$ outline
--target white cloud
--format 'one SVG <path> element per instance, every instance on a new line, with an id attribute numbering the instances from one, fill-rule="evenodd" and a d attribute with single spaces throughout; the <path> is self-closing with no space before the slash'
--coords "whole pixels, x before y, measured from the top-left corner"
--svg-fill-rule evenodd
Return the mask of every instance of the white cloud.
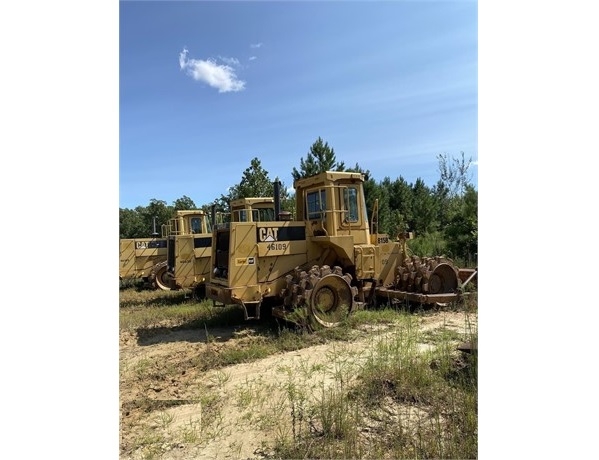
<path id="1" fill-rule="evenodd" d="M 260 48 L 262 45 L 262 43 L 258 43 L 254 44 L 250 44 L 250 48 L 257 49 L 255 48 Z"/>
<path id="2" fill-rule="evenodd" d="M 219 93 L 242 91 L 245 87 L 245 82 L 239 79 L 236 74 L 234 69 L 229 65 L 223 64 L 218 64 L 215 60 L 208 58 L 207 60 L 187 59 L 188 51 L 185 47 L 179 56 L 180 68 L 195 80 L 206 83 L 210 86 L 218 89 Z M 234 58 L 227 58 L 232 64 L 234 60 L 238 65 L 238 60 Z"/>
<path id="3" fill-rule="evenodd" d="M 258 58 L 255 56 L 250 56 L 249 59 L 251 61 L 255 60 L 256 59 Z"/>
<path id="4" fill-rule="evenodd" d="M 238 59 L 236 58 L 220 57 L 219 55 L 219 59 L 220 59 L 228 65 L 233 66 L 239 66 L 240 64 Z"/>

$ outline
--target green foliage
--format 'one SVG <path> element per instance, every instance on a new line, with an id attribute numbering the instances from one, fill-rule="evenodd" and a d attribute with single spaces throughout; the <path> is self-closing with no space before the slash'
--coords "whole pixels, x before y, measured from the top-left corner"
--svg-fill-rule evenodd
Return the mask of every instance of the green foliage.
<path id="1" fill-rule="evenodd" d="M 201 209 L 202 209 L 210 215 L 213 204 L 215 207 L 215 212 L 220 213 L 226 213 L 230 212 L 229 197 L 221 194 L 221 196 L 212 203 L 203 205 Z"/>
<path id="2" fill-rule="evenodd" d="M 445 227 L 448 223 L 453 210 L 455 199 L 450 194 L 448 187 L 443 181 L 439 180 L 436 185 L 432 189 L 432 194 L 438 209 L 437 219 L 441 228 Z"/>
<path id="3" fill-rule="evenodd" d="M 412 188 L 412 197 L 413 201 L 412 214 L 412 219 L 408 222 L 410 229 L 419 234 L 426 233 L 435 229 L 437 224 L 435 219 L 437 214 L 437 206 L 429 188 L 427 187 L 422 179 L 418 178 Z"/>
<path id="4" fill-rule="evenodd" d="M 250 166 L 243 172 L 240 183 L 230 188 L 228 199 L 232 200 L 240 198 L 257 197 L 268 197 L 273 196 L 273 183 L 268 176 L 268 171 L 264 170 L 259 159 L 256 157 L 251 160 Z"/>
<path id="5" fill-rule="evenodd" d="M 300 169 L 299 171 L 294 167 L 292 171 L 292 176 L 295 181 L 300 178 L 309 177 L 325 171 L 344 171 L 345 167 L 344 162 L 338 162 L 333 148 L 329 147 L 328 143 L 323 141 L 321 137 L 319 137 L 312 145 L 305 159 L 302 157 L 300 161 Z"/>
<path id="6" fill-rule="evenodd" d="M 364 186 L 366 201 L 367 213 L 371 230 L 375 233 L 387 233 L 388 229 L 388 224 L 390 211 L 389 206 L 388 195 L 384 194 L 383 190 L 370 179 L 364 182 Z M 374 214 L 375 204 L 378 200 L 378 210 L 376 215 Z"/>
<path id="7" fill-rule="evenodd" d="M 463 197 L 458 201 L 459 208 L 453 213 L 445 230 L 445 234 L 448 242 L 448 247 L 449 255 L 453 257 L 459 257 L 469 261 L 476 260 L 478 249 L 478 219 L 477 212 L 478 206 L 477 202 L 478 198 L 478 192 L 471 186 L 467 184 Z"/>
<path id="8" fill-rule="evenodd" d="M 136 238 L 150 238 L 154 232 L 160 237 L 162 225 L 167 224 L 169 220 L 175 216 L 177 210 L 197 209 L 195 203 L 188 196 L 184 196 L 174 201 L 172 206 L 167 205 L 165 201 L 152 198 L 147 206 L 138 206 L 134 209 L 122 208 L 119 209 L 119 239 Z"/>
<path id="9" fill-rule="evenodd" d="M 165 201 L 155 199 L 151 199 L 149 205 L 142 213 L 142 217 L 147 226 L 152 229 L 153 233 L 161 234 L 161 226 L 164 224 L 168 224 L 169 221 L 175 214 L 173 207 L 169 207 Z"/>
<path id="10" fill-rule="evenodd" d="M 254 197 L 272 197 L 274 193 L 274 182 L 280 182 L 280 197 L 281 209 L 293 213 L 295 212 L 295 202 L 294 198 L 289 192 L 285 184 L 277 176 L 274 181 L 269 178 L 268 172 L 262 166 L 259 158 L 253 158 L 248 168 L 244 171 L 240 182 L 229 189 L 229 195 L 222 195 L 215 202 L 217 212 L 230 212 L 230 201 L 236 199 Z M 206 209 L 210 208 L 210 205 L 205 205 Z"/>
<path id="11" fill-rule="evenodd" d="M 390 212 L 388 224 L 386 233 L 390 235 L 394 239 L 399 235 L 404 233 L 408 229 L 408 225 L 407 221 L 403 215 L 396 209 L 395 209 Z"/>
<path id="12" fill-rule="evenodd" d="M 175 211 L 176 210 L 193 210 L 198 208 L 196 206 L 192 199 L 184 195 L 184 196 L 178 199 L 173 203 Z"/>
<path id="13" fill-rule="evenodd" d="M 452 221 L 455 221 L 456 215 L 464 211 L 464 202 L 465 196 L 469 189 L 474 188 L 470 182 L 470 177 L 469 168 L 473 159 L 466 160 L 462 151 L 461 158 L 448 157 L 447 154 L 437 155 L 440 178 L 433 190 L 433 195 L 438 207 L 438 219 L 442 228 L 446 228 Z M 450 234 L 446 235 L 451 238 Z"/>
<path id="14" fill-rule="evenodd" d="M 148 237 L 152 230 L 146 229 L 140 212 L 125 208 L 119 208 L 119 238 L 122 239 L 140 237 Z"/>
<path id="15" fill-rule="evenodd" d="M 379 233 L 387 233 L 393 238 L 399 233 L 408 230 L 405 207 L 398 206 L 393 190 L 395 186 L 391 181 L 389 177 L 385 177 L 378 185 L 371 186 L 372 190 L 372 195 L 378 199 L 379 203 Z M 369 204 L 367 200 L 367 207 L 371 209 Z"/>
<path id="16" fill-rule="evenodd" d="M 273 182 L 279 182 L 279 189 L 280 193 L 279 196 L 280 200 L 281 210 L 290 212 L 292 216 L 295 216 L 296 205 L 295 198 L 295 193 L 289 190 L 285 183 L 277 176 Z"/>
<path id="17" fill-rule="evenodd" d="M 439 171 L 441 179 L 440 180 L 444 185 L 450 196 L 462 195 L 466 188 L 466 186 L 470 184 L 471 177 L 468 171 L 473 159 L 465 160 L 464 152 L 461 152 L 461 158 L 457 158 L 453 157 L 449 158 L 447 154 L 443 154 L 437 155 Z"/>
<path id="18" fill-rule="evenodd" d="M 402 220 L 407 225 L 406 230 L 414 230 L 411 224 L 415 210 L 414 209 L 414 197 L 412 185 L 407 182 L 401 175 L 398 178 L 387 186 L 386 192 L 389 196 L 389 203 L 390 209 L 397 210 Z"/>
<path id="19" fill-rule="evenodd" d="M 412 253 L 420 257 L 431 257 L 447 255 L 447 243 L 442 232 L 438 231 L 434 231 L 420 235 L 417 234 L 413 240 L 409 240 L 408 246 Z"/>
<path id="20" fill-rule="evenodd" d="M 172 207 L 168 207 L 163 200 L 152 199 L 147 207 L 139 206 L 133 210 L 125 208 L 120 210 L 120 238 L 147 238 L 153 236 L 153 233 L 160 235 L 161 231 L 161 225 L 167 223 L 173 215 L 174 211 Z"/>

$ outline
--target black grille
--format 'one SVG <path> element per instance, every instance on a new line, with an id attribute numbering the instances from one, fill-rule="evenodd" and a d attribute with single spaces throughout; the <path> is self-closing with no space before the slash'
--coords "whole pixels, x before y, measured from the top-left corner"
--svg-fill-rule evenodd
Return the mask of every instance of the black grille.
<path id="1" fill-rule="evenodd" d="M 167 250 L 167 270 L 174 273 L 175 265 L 175 241 L 176 241 L 174 237 L 169 237 L 168 241 Z"/>
<path id="2" fill-rule="evenodd" d="M 148 248 L 167 248 L 167 241 L 162 239 L 160 240 L 156 240 L 148 242 Z"/>
<path id="3" fill-rule="evenodd" d="M 215 256 L 216 264 L 216 268 L 220 270 L 220 271 L 228 269 L 228 265 L 230 237 L 230 230 L 217 230 L 216 239 L 216 258 Z"/>

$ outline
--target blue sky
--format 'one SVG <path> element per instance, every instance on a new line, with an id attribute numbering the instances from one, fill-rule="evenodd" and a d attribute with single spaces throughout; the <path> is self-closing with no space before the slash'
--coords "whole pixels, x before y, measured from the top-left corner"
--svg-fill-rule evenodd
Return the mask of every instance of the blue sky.
<path id="1" fill-rule="evenodd" d="M 477 1 L 325 2 L 119 2 L 119 208 L 145 206 L 154 198 L 171 203 L 186 194 L 200 207 L 227 193 L 227 187 L 238 183 L 253 157 L 258 157 L 271 178 L 279 177 L 287 187 L 293 187 L 291 172 L 319 136 L 335 150 L 337 159 L 348 166 L 361 165 L 377 180 L 402 177 L 411 183 L 420 177 L 431 187 L 439 179 L 437 154 L 478 159 L 478 44 Z M 479 183 L 476 163 L 471 168 L 473 183 Z"/>

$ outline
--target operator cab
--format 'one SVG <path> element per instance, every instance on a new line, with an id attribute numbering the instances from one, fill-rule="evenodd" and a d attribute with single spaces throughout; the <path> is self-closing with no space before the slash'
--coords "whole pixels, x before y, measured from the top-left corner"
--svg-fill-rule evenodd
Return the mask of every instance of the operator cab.
<path id="1" fill-rule="evenodd" d="M 257 197 L 259 198 L 244 198 L 233 200 L 231 202 L 231 206 L 232 222 L 256 222 L 275 221 L 274 198 Z"/>
<path id="2" fill-rule="evenodd" d="M 298 220 L 305 220 L 307 224 L 307 235 L 316 237 L 353 236 L 354 240 L 353 244 L 360 244 L 369 243 L 370 238 L 364 193 L 363 189 L 364 175 L 360 173 L 344 172 L 332 172 L 328 171 L 308 178 L 295 180 Z"/>
<path id="3" fill-rule="evenodd" d="M 201 234 L 212 233 L 212 225 L 203 210 L 178 210 L 176 216 L 168 221 L 170 223 L 162 225 L 162 236 L 167 237 L 171 235 Z"/>

